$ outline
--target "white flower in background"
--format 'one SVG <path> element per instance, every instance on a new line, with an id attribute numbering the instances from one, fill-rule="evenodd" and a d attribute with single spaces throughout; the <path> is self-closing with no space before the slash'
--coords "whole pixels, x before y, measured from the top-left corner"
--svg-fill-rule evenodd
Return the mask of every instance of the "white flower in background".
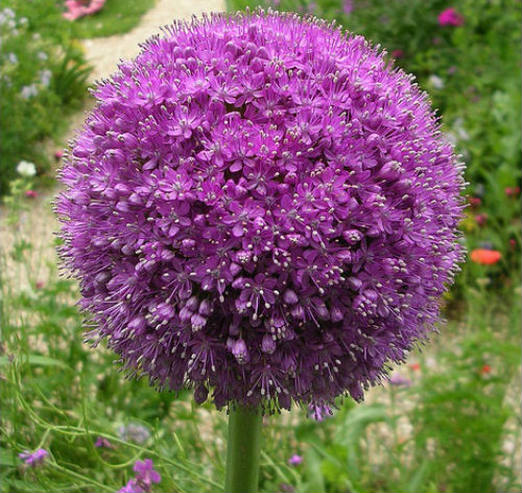
<path id="1" fill-rule="evenodd" d="M 38 89 L 37 87 L 34 83 L 28 86 L 23 86 L 20 92 L 21 97 L 24 99 L 31 99 L 29 98 L 36 96 L 38 93 Z"/>
<path id="2" fill-rule="evenodd" d="M 458 141 L 457 137 L 454 132 L 448 131 L 444 133 L 445 134 L 447 141 L 455 147 L 457 145 Z"/>
<path id="3" fill-rule="evenodd" d="M 10 78 L 7 74 L 0 74 L 0 81 L 2 81 L 5 85 L 6 87 L 10 87 L 12 86 L 12 82 Z"/>
<path id="4" fill-rule="evenodd" d="M 52 73 L 50 69 L 40 70 L 39 75 L 40 81 L 43 86 L 48 87 L 50 83 L 52 77 Z"/>
<path id="5" fill-rule="evenodd" d="M 41 37 L 40 33 L 35 33 L 32 35 L 32 39 L 35 41 L 39 41 L 41 38 Z"/>
<path id="6" fill-rule="evenodd" d="M 46 61 L 48 59 L 48 55 L 45 52 L 41 51 L 37 53 L 37 58 L 42 61 Z"/>
<path id="7" fill-rule="evenodd" d="M 443 89 L 445 84 L 443 79 L 436 75 L 431 75 L 428 79 L 429 84 L 432 86 L 436 89 Z"/>
<path id="8" fill-rule="evenodd" d="M 18 62 L 18 58 L 16 54 L 11 52 L 12 53 L 8 53 L 7 57 L 8 61 L 12 64 L 17 64 Z"/>
<path id="9" fill-rule="evenodd" d="M 18 163 L 18 164 L 16 168 L 17 173 L 22 176 L 25 177 L 30 177 L 35 176 L 36 172 L 36 167 L 33 163 L 23 160 Z"/>
<path id="10" fill-rule="evenodd" d="M 0 11 L 0 25 L 2 25 L 6 24 L 10 25 L 9 21 L 13 19 L 14 19 L 15 15 L 14 11 L 8 8 L 6 8 Z"/>
<path id="11" fill-rule="evenodd" d="M 459 139 L 465 141 L 469 140 L 470 138 L 469 134 L 465 128 L 463 124 L 463 119 L 460 117 L 455 120 L 453 127 Z"/>
<path id="12" fill-rule="evenodd" d="M 19 21 L 22 26 L 26 26 L 28 23 L 28 19 L 25 17 L 21 17 Z"/>

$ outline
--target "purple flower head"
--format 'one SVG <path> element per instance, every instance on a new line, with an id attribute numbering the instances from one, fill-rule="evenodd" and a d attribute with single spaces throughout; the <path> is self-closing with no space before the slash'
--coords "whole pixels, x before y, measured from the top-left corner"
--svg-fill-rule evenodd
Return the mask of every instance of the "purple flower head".
<path id="1" fill-rule="evenodd" d="M 300 465 L 303 461 L 303 460 L 302 456 L 295 454 L 288 459 L 288 464 L 294 466 Z"/>
<path id="2" fill-rule="evenodd" d="M 42 464 L 49 454 L 45 449 L 41 448 L 35 451 L 36 452 L 31 453 L 27 451 L 18 454 L 20 458 L 24 461 L 25 465 L 32 467 L 36 467 Z"/>
<path id="3" fill-rule="evenodd" d="M 388 363 L 402 361 L 417 340 L 426 338 L 438 320 L 438 299 L 451 283 L 463 254 L 457 227 L 461 214 L 462 168 L 442 135 L 427 98 L 404 72 L 392 67 L 387 57 L 360 36 L 348 35 L 319 20 L 259 10 L 254 13 L 212 16 L 167 27 L 164 36 L 151 38 L 134 61 L 122 63 L 117 73 L 94 89 L 97 105 L 65 156 L 61 179 L 66 188 L 55 205 L 62 224 L 62 258 L 80 281 L 83 308 L 90 313 L 97 328 L 90 334 L 94 343 L 104 338 L 130 374 L 146 374 L 160 388 L 178 389 L 189 386 L 200 389 L 197 398 L 210 397 L 219 408 L 234 403 L 263 406 L 266 412 L 290 407 L 292 403 L 326 405 L 343 393 L 362 400 L 364 388 L 383 379 Z"/>

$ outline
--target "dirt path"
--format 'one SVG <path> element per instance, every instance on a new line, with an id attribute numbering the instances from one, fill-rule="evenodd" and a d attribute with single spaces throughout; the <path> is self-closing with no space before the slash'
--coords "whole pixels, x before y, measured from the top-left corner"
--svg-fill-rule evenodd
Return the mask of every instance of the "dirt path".
<path id="1" fill-rule="evenodd" d="M 97 38 L 85 41 L 86 55 L 90 63 L 95 67 L 91 77 L 91 81 L 111 75 L 115 68 L 120 58 L 127 59 L 136 56 L 140 50 L 138 45 L 153 34 L 158 32 L 160 27 L 168 24 L 175 19 L 188 19 L 193 15 L 200 15 L 205 12 L 216 12 L 225 10 L 225 0 L 157 0 L 156 5 L 144 15 L 138 26 L 129 32 L 122 35 L 118 35 L 105 38 Z"/>
<path id="2" fill-rule="evenodd" d="M 23 205 L 24 209 L 14 225 L 8 225 L 5 208 L 0 208 L 0 249 L 7 253 L 11 251 L 16 244 L 21 245 L 25 242 L 31 244 L 31 248 L 26 252 L 26 256 L 29 272 L 20 272 L 21 265 L 13 261 L 9 255 L 4 255 L 6 263 L 0 267 L 7 275 L 8 279 L 13 282 L 13 290 L 30 289 L 31 282 L 44 282 L 56 273 L 56 257 L 53 233 L 58 230 L 58 224 L 54 216 L 51 203 L 57 191 L 56 189 L 41 192 L 36 199 L 24 199 Z M 120 59 L 130 59 L 137 55 L 140 49 L 138 45 L 152 35 L 160 32 L 160 27 L 169 24 L 175 19 L 188 19 L 194 15 L 225 10 L 225 0 L 156 0 L 155 4 L 141 19 L 139 24 L 133 29 L 125 34 L 93 39 L 84 41 L 85 53 L 87 59 L 94 68 L 89 80 L 91 83 L 114 72 Z M 69 131 L 63 138 L 63 142 L 56 143 L 48 142 L 49 153 L 53 154 L 54 150 L 64 146 L 82 124 L 86 113 L 92 106 L 92 100 L 88 100 L 84 109 L 69 118 Z"/>

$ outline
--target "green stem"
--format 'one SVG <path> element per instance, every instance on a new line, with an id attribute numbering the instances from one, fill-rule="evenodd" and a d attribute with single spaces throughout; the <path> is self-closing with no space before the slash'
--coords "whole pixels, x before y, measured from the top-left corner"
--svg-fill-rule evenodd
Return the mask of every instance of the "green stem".
<path id="1" fill-rule="evenodd" d="M 225 493 L 257 493 L 258 489 L 259 463 L 260 454 L 262 417 L 261 410 L 239 406 L 230 410 L 228 434 L 227 457 L 225 488 Z"/>

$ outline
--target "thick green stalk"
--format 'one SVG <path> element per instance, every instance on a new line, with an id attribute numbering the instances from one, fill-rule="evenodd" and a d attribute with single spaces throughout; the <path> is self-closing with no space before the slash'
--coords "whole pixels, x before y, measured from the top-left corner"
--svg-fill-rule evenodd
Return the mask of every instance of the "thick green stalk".
<path id="1" fill-rule="evenodd" d="M 228 434 L 225 493 L 257 493 L 258 489 L 262 418 L 261 410 L 238 406 L 230 410 Z"/>

